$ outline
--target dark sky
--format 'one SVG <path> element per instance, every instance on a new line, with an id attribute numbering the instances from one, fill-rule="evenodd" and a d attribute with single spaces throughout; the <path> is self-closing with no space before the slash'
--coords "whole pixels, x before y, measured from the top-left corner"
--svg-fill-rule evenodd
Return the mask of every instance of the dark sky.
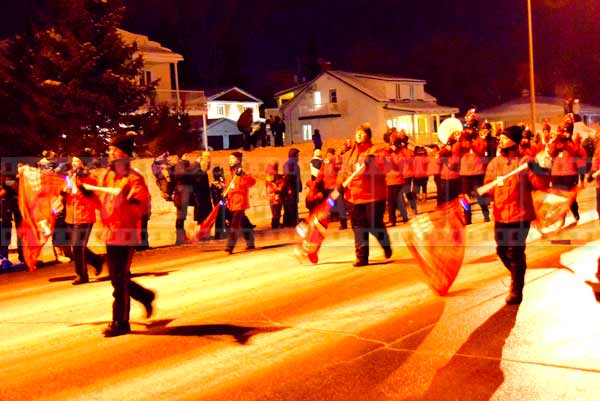
<path id="1" fill-rule="evenodd" d="M 526 0 L 411 0 L 322 0 L 316 1 L 260 0 L 124 0 L 127 10 L 123 25 L 125 29 L 144 34 L 183 55 L 186 60 L 179 65 L 182 88 L 193 89 L 236 84 L 271 103 L 271 93 L 292 84 L 293 75 L 302 69 L 306 60 L 317 56 L 331 61 L 335 69 L 390 74 L 427 79 L 426 90 L 445 104 L 463 108 L 473 105 L 482 108 L 518 96 L 521 90 L 528 88 L 528 66 Z M 534 36 L 538 93 L 546 95 L 574 94 L 583 100 L 600 104 L 600 0 L 532 0 L 534 11 Z M 40 0 L 21 0 L 17 2 L 3 0 L 3 10 L 14 10 L 0 16 L 0 36 L 7 36 L 24 28 Z"/>

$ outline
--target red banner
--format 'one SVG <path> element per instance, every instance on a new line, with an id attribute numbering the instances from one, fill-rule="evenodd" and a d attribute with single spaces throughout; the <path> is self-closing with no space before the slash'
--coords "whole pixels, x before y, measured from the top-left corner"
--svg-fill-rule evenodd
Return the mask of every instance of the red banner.
<path id="1" fill-rule="evenodd" d="M 39 256 L 44 245 L 52 235 L 56 216 L 62 206 L 60 199 L 60 192 L 65 184 L 64 178 L 57 174 L 40 170 L 29 166 L 19 168 L 19 180 L 18 203 L 23 219 L 17 233 L 22 241 L 25 261 L 30 271 L 34 270 Z"/>
<path id="2" fill-rule="evenodd" d="M 445 295 L 454 281 L 462 265 L 465 251 L 466 233 L 464 222 L 465 208 L 470 207 L 466 203 L 458 199 L 444 205 L 429 213 L 419 215 L 410 221 L 410 229 L 402 231 L 405 242 L 412 255 L 416 258 L 422 270 L 427 277 L 429 285 L 440 295 Z"/>

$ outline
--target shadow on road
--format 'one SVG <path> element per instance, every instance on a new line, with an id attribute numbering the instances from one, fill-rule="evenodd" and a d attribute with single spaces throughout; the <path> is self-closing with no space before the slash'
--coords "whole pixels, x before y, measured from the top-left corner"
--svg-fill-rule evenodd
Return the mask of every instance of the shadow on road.
<path id="1" fill-rule="evenodd" d="M 600 303 L 600 282 L 595 282 L 588 280 L 586 280 L 585 283 L 590 286 L 592 290 L 594 295 L 597 302 Z"/>
<path id="2" fill-rule="evenodd" d="M 226 324 L 187 325 L 169 327 L 151 324 L 147 326 L 148 330 L 144 331 L 133 330 L 131 334 L 166 336 L 196 336 L 201 337 L 224 336 L 232 336 L 238 344 L 246 345 L 253 336 L 260 334 L 281 331 L 288 327 L 278 326 L 261 327 L 241 326 Z"/>
<path id="3" fill-rule="evenodd" d="M 169 275 L 169 274 L 178 271 L 176 270 L 169 270 L 171 271 L 155 272 L 131 273 L 132 278 L 149 276 L 156 277 L 160 277 Z M 71 275 L 67 276 L 52 277 L 47 280 L 50 282 L 59 282 L 70 281 L 76 278 L 76 275 Z M 94 279 L 90 280 L 90 283 L 110 281 L 110 276 L 101 276 Z"/>
<path id="4" fill-rule="evenodd" d="M 489 401 L 504 380 L 504 374 L 500 367 L 502 356 L 503 347 L 515 324 L 518 311 L 518 307 L 505 305 L 488 319 L 471 334 L 467 340 L 444 367 L 438 370 L 427 391 L 419 400 L 430 401 L 460 400 L 479 401 Z"/>

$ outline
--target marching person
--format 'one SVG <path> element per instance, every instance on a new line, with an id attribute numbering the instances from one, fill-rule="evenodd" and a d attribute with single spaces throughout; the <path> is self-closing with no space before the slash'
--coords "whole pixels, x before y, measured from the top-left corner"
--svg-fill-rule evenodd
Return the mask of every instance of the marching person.
<path id="1" fill-rule="evenodd" d="M 265 180 L 266 192 L 269 198 L 269 203 L 272 217 L 271 220 L 271 228 L 276 229 L 281 227 L 281 211 L 282 209 L 281 194 L 284 184 L 283 177 L 279 174 L 278 167 L 278 162 L 274 162 L 267 165 L 265 173 Z"/>
<path id="2" fill-rule="evenodd" d="M 71 239 L 72 252 L 75 264 L 76 279 L 71 283 L 74 285 L 88 283 L 89 279 L 87 267 L 88 262 L 94 267 L 96 276 L 101 274 L 104 258 L 91 251 L 87 246 L 92 229 L 96 219 L 96 214 L 95 212 L 99 205 L 97 196 L 91 191 L 85 189 L 82 185 L 83 183 L 96 185 L 97 181 L 84 166 L 82 160 L 77 157 L 73 157 L 71 163 L 71 170 L 69 171 L 67 183 L 61 193 L 65 198 L 65 219 Z"/>
<path id="3" fill-rule="evenodd" d="M 587 180 L 589 182 L 595 181 L 596 187 L 596 207 L 597 213 L 600 219 L 600 173 L 594 178 L 594 174 L 600 172 L 600 146 L 597 146 L 594 152 L 592 160 L 591 166 Z M 598 264 L 596 276 L 600 281 L 600 258 L 598 258 Z"/>
<path id="4" fill-rule="evenodd" d="M 408 222 L 408 217 L 402 189 L 405 184 L 405 180 L 402 173 L 404 169 L 405 158 L 401 155 L 401 146 L 400 139 L 395 131 L 391 135 L 387 156 L 393 163 L 393 167 L 387 173 L 385 177 L 387 188 L 388 220 L 389 226 L 395 226 L 397 218 L 396 214 L 396 210 L 400 211 L 403 223 Z"/>
<path id="5" fill-rule="evenodd" d="M 529 164 L 529 169 L 505 179 L 493 189 L 492 195 L 493 199 L 494 226 L 497 255 L 511 274 L 511 284 L 509 293 L 505 300 L 507 304 L 518 304 L 522 302 L 525 273 L 527 268 L 525 251 L 526 245 L 526 240 L 530 227 L 530 222 L 536 219 L 531 191 L 547 187 L 549 170 L 551 161 L 541 153 L 534 159 L 530 157 L 521 157 L 518 152 L 518 147 L 522 137 L 523 127 L 512 126 L 505 129 L 500 136 L 499 143 L 500 155 L 491 160 L 487 168 L 484 180 L 487 183 L 506 175 L 524 163 Z"/>
<path id="6" fill-rule="evenodd" d="M 249 190 L 256 182 L 255 178 L 243 171 L 242 166 L 242 160 L 243 154 L 237 151 L 230 154 L 229 159 L 230 171 L 232 176 L 231 180 L 236 180 L 230 187 L 229 191 L 226 195 L 226 200 L 227 208 L 231 214 L 230 232 L 227 244 L 226 251 L 230 254 L 232 253 L 240 233 L 242 233 L 246 242 L 246 250 L 255 249 L 253 226 L 248 219 L 244 211 L 249 208 Z"/>
<path id="7" fill-rule="evenodd" d="M 220 202 L 222 206 L 219 208 L 215 224 L 215 232 L 214 239 L 225 239 L 228 235 L 228 229 L 227 222 L 229 213 L 224 203 L 224 199 L 223 194 L 225 190 L 225 174 L 224 169 L 220 166 L 216 166 L 212 169 L 213 181 L 210 186 L 210 195 L 215 208 Z"/>
<path id="8" fill-rule="evenodd" d="M 475 197 L 481 209 L 485 222 L 490 222 L 490 215 L 487 200 L 484 196 L 478 195 L 476 189 L 483 185 L 485 171 L 484 166 L 487 143 L 485 139 L 478 134 L 477 130 L 472 127 L 471 130 L 461 137 L 459 142 L 461 155 L 460 160 L 459 174 L 461 183 L 461 193 L 469 197 Z M 471 224 L 472 220 L 472 214 L 470 209 L 465 212 L 466 224 Z"/>
<path id="9" fill-rule="evenodd" d="M 338 186 L 358 168 L 364 164 L 364 171 L 356 176 L 349 184 L 344 193 L 346 207 L 349 214 L 354 235 L 356 259 L 352 266 L 358 267 L 368 265 L 369 255 L 369 234 L 373 234 L 384 250 L 385 259 L 389 259 L 392 255 L 392 250 L 388 233 L 383 220 L 386 203 L 386 183 L 385 178 L 386 174 L 391 168 L 391 163 L 387 157 L 385 149 L 373 146 L 371 139 L 372 133 L 369 124 L 363 124 L 356 129 L 354 145 L 344 154 L 342 170 L 338 178 Z"/>
<path id="10" fill-rule="evenodd" d="M 134 147 L 134 132 L 130 131 L 126 134 L 120 134 L 113 138 L 108 150 L 108 157 L 109 165 L 100 183 L 103 187 L 112 188 L 118 188 L 122 191 L 117 195 L 102 192 L 100 196 L 101 200 L 101 215 L 105 230 L 104 236 L 106 243 L 106 259 L 113 288 L 113 306 L 112 321 L 104 331 L 106 338 L 130 333 L 129 317 L 130 313 L 130 297 L 142 303 L 145 309 L 147 318 L 152 315 L 155 292 L 145 288 L 131 280 L 130 271 L 135 246 L 140 243 L 142 217 L 150 200 L 150 193 L 142 175 L 130 166 L 130 161 Z"/>

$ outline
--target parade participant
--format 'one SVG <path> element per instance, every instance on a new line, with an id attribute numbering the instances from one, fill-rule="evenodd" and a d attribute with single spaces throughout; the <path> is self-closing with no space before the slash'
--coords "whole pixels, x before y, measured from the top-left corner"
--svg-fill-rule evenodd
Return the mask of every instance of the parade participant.
<path id="1" fill-rule="evenodd" d="M 413 183 L 414 190 L 417 201 L 423 203 L 427 200 L 427 186 L 430 173 L 429 172 L 429 165 L 430 159 L 428 156 L 427 149 L 422 146 L 416 146 L 414 150 L 415 157 L 414 160 L 414 167 L 415 175 Z"/>
<path id="2" fill-rule="evenodd" d="M 328 147 L 324 161 L 316 181 L 321 181 L 327 197 L 336 188 L 338 175 L 342 167 L 343 159 L 343 154 L 336 155 L 336 149 Z M 343 193 L 343 189 L 338 188 L 340 195 L 337 199 L 334 206 L 330 210 L 328 221 L 340 220 L 340 225 L 339 229 L 343 230 L 347 229 L 347 216 Z"/>
<path id="3" fill-rule="evenodd" d="M 582 147 L 578 145 L 572 140 L 573 122 L 568 115 L 565 118 L 565 124 L 557 134 L 556 138 L 549 144 L 548 152 L 553 159 L 551 174 L 552 187 L 564 190 L 571 190 L 577 186 L 580 172 L 584 171 L 586 154 Z M 570 209 L 575 220 L 579 222 L 580 216 L 576 198 L 571 204 Z"/>
<path id="4" fill-rule="evenodd" d="M 471 127 L 471 131 L 464 132 L 459 142 L 461 154 L 459 172 L 461 183 L 461 192 L 466 196 L 471 197 L 475 197 L 481 209 L 485 222 L 490 222 L 490 215 L 488 205 L 486 201 L 483 197 L 478 195 L 476 189 L 483 185 L 484 176 L 485 172 L 484 167 L 484 160 L 486 153 L 487 144 L 486 140 L 477 133 L 476 127 Z M 472 216 L 471 209 L 465 210 L 466 224 L 471 224 L 472 220 Z"/>
<path id="5" fill-rule="evenodd" d="M 71 169 L 68 175 L 67 183 L 61 193 L 65 198 L 65 208 L 66 214 L 65 219 L 71 239 L 71 244 L 72 252 L 75 264 L 76 279 L 71 283 L 74 285 L 83 284 L 89 282 L 87 266 L 88 263 L 94 267 L 96 276 L 100 275 L 104 261 L 104 258 L 96 254 L 87 247 L 92 228 L 96 220 L 96 214 L 95 212 L 99 205 L 97 196 L 91 191 L 85 189 L 82 184 L 87 184 L 96 185 L 97 181 L 84 166 L 82 160 L 73 156 L 71 163 Z"/>
<path id="6" fill-rule="evenodd" d="M 269 198 L 269 203 L 272 216 L 271 221 L 271 228 L 276 229 L 281 227 L 281 211 L 282 209 L 281 194 L 284 184 L 283 178 L 278 171 L 278 163 L 274 162 L 267 165 L 265 173 L 265 180 L 266 192 Z"/>
<path id="7" fill-rule="evenodd" d="M 109 165 L 99 184 L 104 187 L 121 189 L 117 195 L 104 192 L 100 192 L 102 221 L 105 228 L 104 236 L 106 243 L 107 261 L 114 297 L 113 306 L 112 321 L 104 331 L 104 336 L 111 337 L 129 333 L 130 297 L 142 303 L 145 309 L 147 318 L 152 315 L 155 293 L 132 281 L 130 271 L 135 246 L 140 243 L 141 218 L 146 211 L 150 198 L 150 194 L 142 175 L 132 168 L 130 164 L 130 159 L 133 153 L 135 133 L 130 131 L 126 134 L 120 134 L 113 138 L 108 150 Z"/>
<path id="8" fill-rule="evenodd" d="M 600 217 L 600 146 L 597 146 L 593 154 L 591 166 L 587 180 L 589 182 L 595 181 L 596 187 L 596 208 L 599 219 Z M 597 269 L 596 277 L 600 280 L 600 258 L 598 258 Z"/>
<path id="9" fill-rule="evenodd" d="M 392 167 L 385 176 L 387 191 L 388 219 L 388 226 L 396 226 L 396 210 L 399 210 L 404 224 L 408 221 L 408 216 L 404 199 L 403 188 L 406 183 L 402 173 L 404 170 L 404 165 L 407 161 L 403 156 L 401 152 L 402 145 L 398 133 L 392 132 L 390 139 L 390 144 L 387 152 L 387 156 L 392 162 Z"/>
<path id="10" fill-rule="evenodd" d="M 298 211 L 299 195 L 302 191 L 301 171 L 298 162 L 298 157 L 300 150 L 296 148 L 291 148 L 288 152 L 288 159 L 283 166 L 283 175 L 285 183 L 284 188 L 282 191 L 283 215 L 283 227 L 295 227 L 298 223 Z"/>
<path id="11" fill-rule="evenodd" d="M 369 234 L 373 234 L 383 249 L 386 260 L 390 258 L 392 254 L 389 236 L 383 220 L 386 196 L 385 174 L 391 169 L 391 163 L 387 157 L 385 149 L 373 146 L 371 128 L 367 123 L 356 128 L 355 137 L 355 144 L 344 154 L 342 171 L 338 178 L 338 186 L 357 169 L 364 167 L 364 171 L 356 176 L 349 184 L 344 193 L 346 205 L 351 222 L 354 235 L 356 260 L 352 265 L 356 267 L 368 265 L 369 257 Z"/>
<path id="12" fill-rule="evenodd" d="M 428 176 L 432 176 L 433 178 L 436 189 L 436 205 L 439 206 L 441 205 L 440 195 L 441 191 L 441 186 L 440 169 L 441 169 L 439 152 L 440 148 L 436 143 L 431 146 L 431 151 L 426 158 L 428 158 L 427 171 Z"/>
<path id="13" fill-rule="evenodd" d="M 461 185 L 459 172 L 460 166 L 460 145 L 459 140 L 461 136 L 461 132 L 455 131 L 444 146 L 438 151 L 440 167 L 440 179 L 439 206 L 457 198 L 461 191 Z"/>
<path id="14" fill-rule="evenodd" d="M 401 166 L 401 173 L 404 180 L 401 191 L 408 201 L 413 212 L 416 216 L 417 212 L 416 196 L 413 185 L 415 171 L 414 160 L 414 152 L 408 148 L 408 136 L 403 128 L 398 133 L 397 139 L 395 141 L 396 146 L 400 149 L 399 151 L 400 155 L 403 160 Z"/>
<path id="15" fill-rule="evenodd" d="M 534 159 L 530 157 L 521 157 L 518 152 L 518 145 L 522 139 L 523 128 L 518 126 L 511 126 L 504 130 L 499 140 L 500 155 L 494 158 L 488 165 L 485 176 L 486 183 L 507 175 L 521 165 L 527 163 L 529 168 L 505 179 L 493 189 L 492 194 L 494 205 L 494 226 L 497 255 L 511 274 L 511 284 L 509 293 L 506 299 L 506 304 L 518 304 L 522 303 L 525 274 L 527 268 L 525 250 L 527 237 L 531 223 L 536 217 L 533 204 L 532 193 L 533 189 L 542 189 L 547 187 L 549 169 L 551 161 L 541 153 Z"/>
<path id="16" fill-rule="evenodd" d="M 315 180 L 316 179 L 321 167 L 323 160 L 321 156 L 321 150 L 316 148 L 313 152 L 313 156 L 310 162 L 310 168 L 311 180 Z"/>
<path id="17" fill-rule="evenodd" d="M 230 232 L 227 244 L 226 251 L 230 254 L 232 253 L 240 233 L 242 233 L 246 242 L 246 250 L 255 248 L 253 226 L 248 219 L 244 211 L 249 208 L 249 190 L 256 182 L 255 178 L 243 171 L 242 166 L 242 160 L 243 154 L 237 151 L 230 154 L 229 159 L 229 163 L 232 180 L 236 180 L 231 186 L 229 191 L 226 195 L 226 200 L 227 208 L 231 214 Z"/>

